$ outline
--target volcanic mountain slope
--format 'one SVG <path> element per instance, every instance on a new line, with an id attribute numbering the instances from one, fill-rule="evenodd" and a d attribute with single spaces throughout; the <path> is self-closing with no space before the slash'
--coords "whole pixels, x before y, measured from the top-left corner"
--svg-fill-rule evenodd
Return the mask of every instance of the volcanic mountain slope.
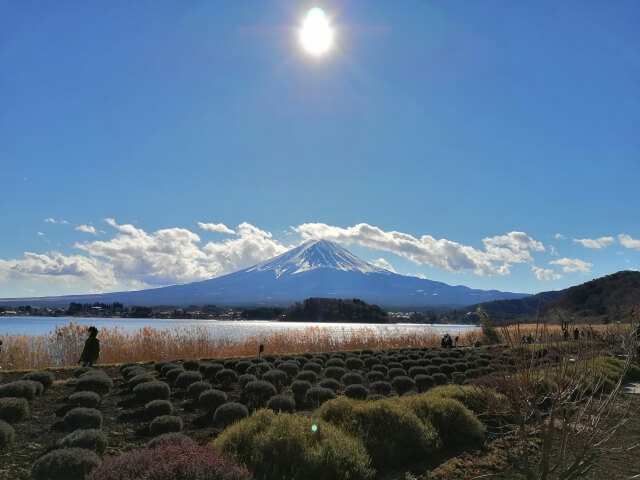
<path id="1" fill-rule="evenodd" d="M 195 305 L 214 304 L 218 306 L 273 305 L 286 306 L 310 297 L 345 298 L 356 298 L 387 307 L 415 307 L 440 305 L 460 306 L 501 299 L 521 298 L 528 294 L 495 291 L 476 290 L 463 286 L 451 286 L 444 283 L 396 274 L 370 264 L 355 256 L 345 249 L 330 241 L 320 240 L 306 242 L 300 246 L 270 260 L 230 274 L 203 281 L 142 291 L 27 299 L 8 299 L 0 300 L 2 304 L 63 305 L 73 301 L 82 303 L 97 302 L 111 303 L 117 301 L 130 305 Z"/>

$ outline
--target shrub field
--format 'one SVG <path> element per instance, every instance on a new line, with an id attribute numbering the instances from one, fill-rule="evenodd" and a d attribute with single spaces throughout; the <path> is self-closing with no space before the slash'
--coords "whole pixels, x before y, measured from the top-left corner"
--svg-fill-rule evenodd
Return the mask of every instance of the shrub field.
<path id="1" fill-rule="evenodd" d="M 219 465 L 221 479 L 353 479 L 400 478 L 415 465 L 430 469 L 462 451 L 481 448 L 486 439 L 483 411 L 488 403 L 499 403 L 502 396 L 470 385 L 492 376 L 497 370 L 512 368 L 513 356 L 502 347 L 443 349 L 432 347 L 369 349 L 244 357 L 117 364 L 86 369 L 64 368 L 25 372 L 4 372 L 0 386 L 0 479 L 46 478 L 47 469 L 59 472 L 60 478 L 121 478 L 112 473 L 140 462 L 152 472 L 164 458 L 175 469 L 204 448 L 206 462 Z M 603 371 L 613 374 L 620 370 L 618 362 L 601 360 Z M 92 477 L 85 474 L 99 464 Z M 192 478 L 203 478 L 195 468 Z"/>

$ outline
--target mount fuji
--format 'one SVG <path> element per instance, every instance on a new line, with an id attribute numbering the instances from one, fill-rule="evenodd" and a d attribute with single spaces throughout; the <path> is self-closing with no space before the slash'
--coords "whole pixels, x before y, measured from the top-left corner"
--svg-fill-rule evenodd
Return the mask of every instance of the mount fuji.
<path id="1" fill-rule="evenodd" d="M 0 299 L 2 304 L 64 305 L 71 302 L 88 303 L 101 302 L 106 303 L 121 302 L 127 305 L 197 305 L 214 304 L 218 306 L 247 306 L 252 305 L 287 306 L 310 297 L 341 298 L 356 298 L 387 307 L 463 306 L 495 300 L 523 298 L 529 294 L 470 289 L 464 286 L 451 286 L 445 283 L 396 274 L 366 262 L 335 243 L 324 240 L 307 242 L 270 260 L 230 274 L 199 282 L 138 291 L 83 295 L 13 299 Z"/>

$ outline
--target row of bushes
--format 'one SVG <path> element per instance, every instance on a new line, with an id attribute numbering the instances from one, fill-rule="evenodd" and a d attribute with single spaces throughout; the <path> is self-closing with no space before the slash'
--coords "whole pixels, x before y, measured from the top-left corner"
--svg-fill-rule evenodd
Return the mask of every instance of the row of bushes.
<path id="1" fill-rule="evenodd" d="M 405 467 L 416 461 L 421 461 L 443 448 L 480 445 L 484 439 L 484 426 L 463 403 L 452 397 L 453 391 L 442 390 L 431 393 L 374 402 L 364 402 L 342 397 L 326 402 L 310 418 L 283 413 L 277 414 L 270 410 L 259 410 L 249 417 L 229 427 L 212 442 L 213 448 L 248 466 L 259 480 L 310 478 L 322 480 L 339 478 L 370 479 L 377 469 Z M 472 395 L 471 390 L 456 394 L 467 401 Z"/>

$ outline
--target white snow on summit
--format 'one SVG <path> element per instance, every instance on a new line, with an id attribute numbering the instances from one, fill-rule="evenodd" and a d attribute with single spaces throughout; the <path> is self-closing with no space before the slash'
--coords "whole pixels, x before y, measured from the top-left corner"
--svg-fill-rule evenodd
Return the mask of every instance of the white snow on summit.
<path id="1" fill-rule="evenodd" d="M 345 271 L 354 271 L 366 274 L 374 273 L 393 274 L 389 271 L 375 266 L 360 259 L 335 243 L 325 240 L 311 240 L 298 247 L 268 261 L 246 269 L 247 272 L 256 271 L 273 271 L 277 279 L 284 274 L 291 275 L 320 268 L 326 268 Z"/>

